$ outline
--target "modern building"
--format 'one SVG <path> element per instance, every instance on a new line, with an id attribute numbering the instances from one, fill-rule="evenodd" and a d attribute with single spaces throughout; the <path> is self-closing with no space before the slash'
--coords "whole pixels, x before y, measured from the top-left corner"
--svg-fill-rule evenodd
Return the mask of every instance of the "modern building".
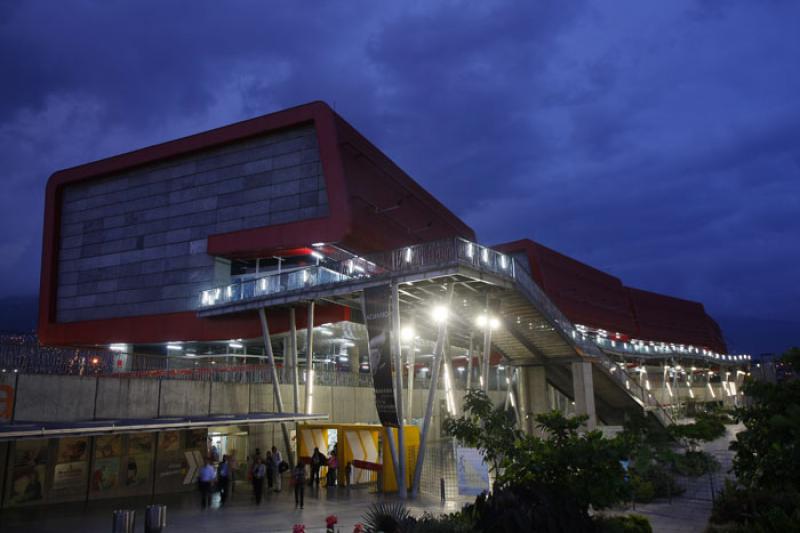
<path id="1" fill-rule="evenodd" d="M 17 400 L 0 432 L 6 451 L 4 505 L 25 504 L 22 485 L 43 476 L 40 501 L 63 501 L 66 464 L 83 462 L 71 480 L 90 484 L 89 497 L 128 494 L 121 464 L 136 456 L 151 469 L 143 486 L 180 464 L 171 486 L 142 488 L 153 493 L 190 486 L 193 463 L 211 441 L 227 452 L 235 445 L 243 456 L 272 445 L 293 453 L 292 426 L 303 450 L 325 434 L 322 445 L 337 442 L 365 467 L 387 465 L 376 447 L 349 445 L 355 431 L 316 432 L 324 423 L 350 428 L 355 423 L 390 423 L 391 417 L 419 426 L 421 437 L 410 457 L 425 457 L 425 447 L 439 439 L 442 418 L 460 412 L 464 388 L 481 388 L 516 412 L 520 426 L 532 431 L 532 415 L 556 408 L 589 416 L 587 426 L 620 424 L 632 412 L 649 412 L 666 425 L 689 404 L 704 401 L 736 401 L 747 358 L 727 354 L 722 333 L 701 304 L 624 286 L 618 279 L 527 239 L 490 247 L 477 243 L 476 233 L 324 103 L 315 102 L 55 173 L 47 184 L 38 336 L 43 345 L 98 350 L 110 355 L 80 362 L 80 376 L 43 376 L 20 371 L 3 383 Z M 416 490 L 425 489 L 420 467 L 405 463 L 400 453 L 398 467 Z M 71 446 L 85 449 L 80 461 L 61 454 Z M 95 476 L 108 479 L 115 489 L 91 488 Z M 23 451 L 32 446 L 40 451 L 32 464 Z M 101 457 L 96 450 L 109 448 L 111 456 Z M 313 426 L 288 425 L 317 419 Z M 377 371 L 390 360 L 387 375 Z"/>

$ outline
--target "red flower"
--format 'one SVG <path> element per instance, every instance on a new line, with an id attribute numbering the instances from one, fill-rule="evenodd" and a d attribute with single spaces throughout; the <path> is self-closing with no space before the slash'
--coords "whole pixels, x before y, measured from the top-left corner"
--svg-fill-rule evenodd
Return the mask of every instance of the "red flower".
<path id="1" fill-rule="evenodd" d="M 338 523 L 338 518 L 334 515 L 329 515 L 326 519 L 326 524 L 328 528 L 330 528 L 334 525 Z"/>
<path id="2" fill-rule="evenodd" d="M 295 524 L 293 527 L 293 533 L 305 533 L 305 528 L 304 524 Z"/>
<path id="3" fill-rule="evenodd" d="M 353 530 L 353 533 L 364 533 L 364 526 L 360 523 L 356 523 Z"/>

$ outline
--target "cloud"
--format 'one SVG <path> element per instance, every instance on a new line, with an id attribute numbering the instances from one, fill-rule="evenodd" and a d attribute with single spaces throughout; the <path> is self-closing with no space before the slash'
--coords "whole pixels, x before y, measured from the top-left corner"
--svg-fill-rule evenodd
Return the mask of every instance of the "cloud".
<path id="1" fill-rule="evenodd" d="M 793 267 L 800 261 L 800 152 L 800 72 L 795 68 L 800 46 L 794 31 L 800 8 L 796 3 L 727 1 L 519 3 L 515 2 L 313 3 L 243 1 L 224 5 L 206 0 L 187 5 L 175 2 L 87 2 L 0 3 L 0 72 L 0 156 L 6 193 L 0 198 L 0 249 L 8 251 L 0 262 L 4 293 L 36 291 L 45 180 L 55 170 L 315 99 L 325 99 L 424 186 L 476 229 L 483 242 L 498 242 L 528 236 L 620 276 L 629 284 L 704 301 L 710 310 L 733 314 L 740 310 L 777 318 L 798 316 L 800 300 Z"/>

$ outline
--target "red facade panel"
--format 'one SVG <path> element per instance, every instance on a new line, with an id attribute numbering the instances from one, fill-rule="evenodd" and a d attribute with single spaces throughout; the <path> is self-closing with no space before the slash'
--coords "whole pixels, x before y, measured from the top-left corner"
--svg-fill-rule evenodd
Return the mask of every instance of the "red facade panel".
<path id="1" fill-rule="evenodd" d="M 537 281 L 548 296 L 573 323 L 582 324 L 587 326 L 630 335 L 636 335 L 636 325 L 624 287 L 619 279 L 530 240 L 523 240 L 496 246 L 500 250 L 506 252 L 524 251 L 529 261 L 532 277 Z"/>
<path id="2" fill-rule="evenodd" d="M 200 319 L 192 312 L 79 322 L 64 324 L 55 322 L 61 196 L 65 185 L 101 178 L 131 169 L 272 132 L 313 123 L 317 135 L 323 174 L 325 179 L 330 215 L 319 218 L 209 236 L 207 250 L 210 255 L 229 257 L 253 257 L 308 245 L 314 242 L 331 242 L 360 253 L 391 249 L 409 244 L 453 236 L 475 239 L 474 232 L 415 182 L 322 101 L 308 104 L 55 173 L 48 182 L 46 193 L 40 296 L 39 335 L 41 342 L 47 344 L 100 344 L 108 342 L 155 342 L 179 339 L 206 340 L 260 336 L 257 319 L 253 314 L 223 319 Z M 347 311 L 330 311 L 332 319 Z"/>
<path id="3" fill-rule="evenodd" d="M 706 313 L 702 304 L 635 288 L 626 288 L 639 326 L 639 338 L 649 340 L 687 344 L 706 347 L 718 352 L 727 351 L 717 325 Z"/>

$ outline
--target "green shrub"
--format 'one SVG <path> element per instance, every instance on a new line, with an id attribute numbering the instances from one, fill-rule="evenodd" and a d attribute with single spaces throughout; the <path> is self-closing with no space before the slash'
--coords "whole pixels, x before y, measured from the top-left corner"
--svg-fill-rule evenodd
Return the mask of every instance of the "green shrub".
<path id="1" fill-rule="evenodd" d="M 641 478 L 640 476 L 634 475 L 631 479 L 631 485 L 632 497 L 636 502 L 645 503 L 651 502 L 655 498 L 656 494 L 655 487 L 651 481 Z"/>
<path id="2" fill-rule="evenodd" d="M 652 533 L 652 528 L 647 518 L 643 516 L 634 514 L 620 516 L 597 516 L 594 520 L 598 530 L 603 533 Z"/>
<path id="3" fill-rule="evenodd" d="M 719 471 L 720 465 L 716 458 L 706 452 L 698 451 L 687 451 L 683 455 L 676 454 L 672 460 L 673 469 L 678 473 L 685 476 L 694 477 L 698 477 L 709 473 Z"/>
<path id="4" fill-rule="evenodd" d="M 763 489 L 747 489 L 737 486 L 732 482 L 727 480 L 724 488 L 715 500 L 710 521 L 715 524 L 735 525 L 744 531 L 800 531 L 800 493 L 793 491 L 775 491 Z"/>
<path id="5" fill-rule="evenodd" d="M 378 502 L 371 505 L 363 516 L 362 521 L 367 532 L 374 533 L 380 532 L 387 533 L 404 533 L 412 530 L 415 520 L 403 503 L 397 502 Z"/>

